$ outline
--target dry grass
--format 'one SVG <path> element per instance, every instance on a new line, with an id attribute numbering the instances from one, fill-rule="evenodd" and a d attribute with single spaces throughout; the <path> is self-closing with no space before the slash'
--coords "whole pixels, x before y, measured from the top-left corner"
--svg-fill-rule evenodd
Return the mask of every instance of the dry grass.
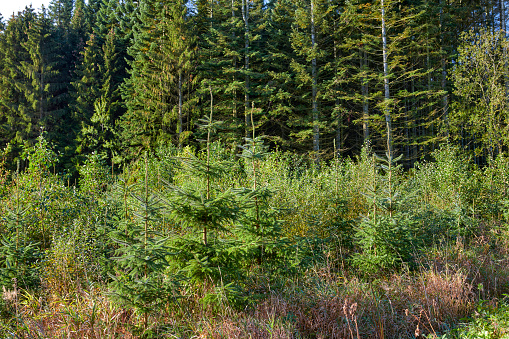
<path id="1" fill-rule="evenodd" d="M 412 277 L 408 275 L 396 276 L 375 284 L 363 283 L 356 279 L 349 281 L 337 281 L 331 288 L 329 296 L 317 291 L 314 295 L 308 291 L 306 295 L 273 295 L 257 307 L 251 316 L 259 321 L 277 318 L 292 324 L 300 335 L 304 337 L 333 338 L 410 338 L 418 328 L 421 334 L 434 334 L 445 331 L 452 326 L 454 321 L 468 315 L 475 305 L 471 284 L 466 280 L 466 276 L 460 273 L 448 275 L 438 273 L 434 271 L 427 271 L 416 277 Z"/>
<path id="2" fill-rule="evenodd" d="M 239 312 L 226 305 L 220 310 L 204 307 L 199 300 L 204 296 L 199 293 L 189 294 L 175 307 L 151 315 L 149 331 L 156 333 L 156 337 L 205 338 L 343 338 L 351 339 L 388 338 L 411 338 L 426 335 L 438 335 L 451 329 L 463 318 L 471 315 L 479 300 L 490 298 L 496 304 L 496 299 L 509 290 L 509 262 L 506 258 L 507 248 L 495 238 L 488 235 L 481 235 L 468 247 L 460 240 L 451 246 L 435 248 L 424 255 L 417 271 L 395 274 L 369 282 L 337 272 L 332 265 L 337 264 L 329 260 L 321 266 L 303 273 L 299 278 L 285 281 L 278 290 L 270 289 L 268 277 L 262 276 L 252 280 L 253 287 L 265 291 L 267 297 L 253 308 Z M 12 322 L 6 326 L 20 338 L 136 338 L 135 329 L 142 333 L 140 317 L 131 311 L 116 307 L 108 299 L 104 290 L 95 288 L 90 290 L 81 290 L 71 295 L 57 296 L 53 293 L 37 295 L 22 291 L 4 291 L 4 301 L 12 305 L 19 317 L 17 322 Z"/>
<path id="3" fill-rule="evenodd" d="M 363 283 L 356 279 L 349 280 L 328 281 L 327 291 L 307 290 L 301 293 L 283 294 L 273 293 L 253 310 L 242 312 L 230 311 L 219 317 L 200 312 L 187 319 L 181 319 L 181 323 L 200 338 L 377 338 L 408 338 L 419 328 L 422 333 L 437 333 L 449 329 L 454 321 L 468 315 L 475 304 L 475 296 L 471 285 L 462 273 L 447 274 L 429 271 L 413 278 L 407 275 L 393 277 L 375 285 Z M 57 299 L 44 301 L 26 293 L 21 298 L 19 312 L 24 324 L 17 327 L 20 337 L 113 338 L 135 338 L 131 331 L 142 321 L 131 312 L 114 307 L 98 290 L 93 293 L 84 293 L 71 301 Z M 172 323 L 171 314 L 164 316 L 154 316 L 150 323 Z"/>
<path id="4" fill-rule="evenodd" d="M 75 295 L 71 298 L 57 298 L 53 297 L 47 298 L 38 297 L 25 291 L 20 298 L 18 309 L 18 321 L 12 321 L 9 327 L 11 332 L 15 332 L 19 338 L 115 338 L 119 337 L 126 338 L 134 338 L 129 329 L 137 320 L 132 312 L 116 308 L 97 290 L 89 292 L 84 292 L 80 295 Z"/>

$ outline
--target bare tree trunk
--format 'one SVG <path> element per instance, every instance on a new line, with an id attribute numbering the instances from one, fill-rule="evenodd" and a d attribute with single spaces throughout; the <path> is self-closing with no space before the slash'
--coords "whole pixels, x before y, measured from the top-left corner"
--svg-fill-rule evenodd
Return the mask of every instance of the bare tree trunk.
<path id="1" fill-rule="evenodd" d="M 237 120 L 238 116 L 237 111 L 237 93 L 235 88 L 233 91 L 233 100 L 232 107 L 233 117 L 236 125 L 238 123 Z M 236 78 L 237 64 L 237 60 L 236 56 L 233 56 L 233 65 L 234 69 L 233 76 L 233 81 L 235 84 Z M 235 15 L 234 4 L 234 0 L 231 1 L 231 7 L 232 19 L 234 22 Z M 236 30 L 232 29 L 232 42 L 234 41 L 236 36 L 234 31 Z"/>
<path id="2" fill-rule="evenodd" d="M 249 104 L 250 96 L 249 98 L 250 86 L 250 79 L 248 74 L 249 70 L 249 49 L 250 45 L 249 36 L 249 6 L 250 0 L 243 0 L 242 7 L 242 14 L 245 25 L 245 73 L 245 119 L 245 138 L 249 137 Z"/>
<path id="3" fill-rule="evenodd" d="M 368 81 L 364 76 L 361 84 L 361 92 L 363 99 L 362 108 L 363 106 L 363 116 L 362 120 L 363 136 L 363 142 L 366 143 L 369 139 L 370 135 L 369 126 L 369 103 L 367 98 L 369 89 L 368 85 Z M 361 72 L 364 72 L 367 67 L 367 55 L 364 49 L 361 48 L 360 53 L 360 60 Z"/>
<path id="4" fill-rule="evenodd" d="M 505 39 L 507 37 L 506 26 L 505 2 L 505 0 L 499 0 L 500 20 L 500 30 L 502 31 L 502 35 Z M 508 70 L 507 53 L 507 49 L 506 44 L 504 44 L 503 49 L 503 57 L 505 61 L 504 66 L 504 71 L 505 75 L 504 77 L 505 87 L 506 97 L 508 96 L 509 92 L 509 85 Z"/>
<path id="5" fill-rule="evenodd" d="M 41 124 L 42 127 L 42 121 L 44 117 L 44 86 L 45 88 L 44 81 L 43 68 L 41 65 L 40 76 L 40 89 L 39 93 L 40 97 L 39 99 L 40 103 L 39 108 L 40 119 L 39 123 Z"/>
<path id="6" fill-rule="evenodd" d="M 312 61 L 312 102 L 313 124 L 313 151 L 315 154 L 315 163 L 319 164 L 320 138 L 319 115 L 317 101 L 317 60 L 314 54 Z M 312 53 L 315 53 L 317 48 L 316 37 L 316 33 L 314 11 L 314 0 L 311 0 L 311 31 Z"/>
<path id="7" fill-rule="evenodd" d="M 505 0 L 499 0 L 500 12 L 500 29 L 504 31 L 504 37 L 506 34 L 506 25 L 507 25 L 505 21 L 506 20 L 505 9 Z"/>
<path id="8" fill-rule="evenodd" d="M 445 57 L 443 48 L 445 41 L 443 34 L 443 0 L 440 0 L 440 20 L 439 24 L 441 33 L 441 44 L 440 48 L 441 54 L 442 78 L 441 82 L 442 90 L 446 91 L 447 79 L 446 63 L 446 59 Z M 443 119 L 445 124 L 447 140 L 449 140 L 449 109 L 448 96 L 447 92 L 442 96 L 443 114 Z"/>
<path id="9" fill-rule="evenodd" d="M 385 13 L 384 0 L 381 0 L 382 37 L 383 51 L 383 58 L 384 80 L 384 90 L 385 94 L 384 101 L 384 112 L 386 125 L 387 141 L 387 148 L 388 158 L 392 160 L 392 149 L 393 145 L 392 136 L 392 127 L 391 114 L 389 106 L 390 95 L 389 86 L 389 79 L 387 43 L 387 35 L 385 21 Z"/>
<path id="10" fill-rule="evenodd" d="M 334 88 L 335 90 L 335 108 L 337 116 L 337 124 L 335 148 L 335 156 L 340 157 L 341 153 L 342 145 L 342 114 L 340 106 L 340 102 L 337 94 L 338 92 L 338 88 L 337 83 Z M 338 75 L 337 62 L 337 42 L 334 38 L 334 56 L 335 74 Z M 336 21 L 334 24 L 334 31 L 336 32 L 337 28 L 336 27 Z"/>
<path id="11" fill-rule="evenodd" d="M 182 113 L 183 103 L 182 82 L 182 72 L 180 69 L 179 73 L 178 86 L 178 137 L 179 139 L 178 144 L 179 150 L 182 146 L 182 142 L 181 140 L 183 129 L 183 122 Z"/>

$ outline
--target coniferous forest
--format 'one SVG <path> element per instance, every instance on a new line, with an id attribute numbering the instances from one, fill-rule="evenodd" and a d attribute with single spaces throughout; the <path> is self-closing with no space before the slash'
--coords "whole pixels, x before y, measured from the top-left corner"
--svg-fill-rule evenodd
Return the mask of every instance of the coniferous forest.
<path id="1" fill-rule="evenodd" d="M 0 337 L 5 338 L 501 338 L 509 334 L 509 43 L 506 27 L 509 5 L 503 0 L 342 0 L 52 0 L 48 8 L 32 9 L 0 17 L 0 281 Z"/>

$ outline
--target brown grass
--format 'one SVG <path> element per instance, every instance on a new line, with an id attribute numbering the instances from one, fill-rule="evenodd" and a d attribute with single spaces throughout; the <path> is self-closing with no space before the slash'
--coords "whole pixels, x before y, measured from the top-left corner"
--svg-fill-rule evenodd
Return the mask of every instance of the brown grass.
<path id="1" fill-rule="evenodd" d="M 425 335 L 438 335 L 451 329 L 463 318 L 471 314 L 480 299 L 491 299 L 493 303 L 503 294 L 508 292 L 509 280 L 509 262 L 506 258 L 507 246 L 490 235 L 481 235 L 466 247 L 461 239 L 451 246 L 434 248 L 423 256 L 417 271 L 395 274 L 369 282 L 337 272 L 332 265 L 340 266 L 331 260 L 316 268 L 303 273 L 298 279 L 287 280 L 279 290 L 272 289 L 267 276 L 261 276 L 252 280 L 253 288 L 266 292 L 266 298 L 252 308 L 237 312 L 226 304 L 219 310 L 204 306 L 199 302 L 205 292 L 188 294 L 176 307 L 171 307 L 151 316 L 148 330 L 156 331 L 158 337 L 202 338 L 342 338 L 350 339 L 389 338 L 410 338 Z M 21 320 L 7 326 L 21 338 L 136 338 L 132 331 L 136 328 L 140 331 L 141 318 L 134 312 L 117 307 L 110 302 L 103 289 L 96 288 L 88 290 L 80 290 L 71 295 L 60 296 L 49 291 L 37 296 L 25 291 L 4 291 L 4 300 L 12 305 Z M 164 324 L 166 329 L 157 332 L 157 327 Z"/>

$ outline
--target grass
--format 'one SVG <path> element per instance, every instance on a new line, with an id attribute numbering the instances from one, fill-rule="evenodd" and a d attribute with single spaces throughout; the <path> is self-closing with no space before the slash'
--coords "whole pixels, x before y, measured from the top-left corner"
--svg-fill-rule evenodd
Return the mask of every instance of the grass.
<path id="1" fill-rule="evenodd" d="M 331 260 L 328 265 L 318 265 L 300 273 L 298 279 L 287 279 L 281 282 L 281 286 L 269 290 L 262 301 L 242 310 L 237 310 L 227 304 L 218 312 L 200 304 L 201 295 L 193 294 L 185 295 L 177 308 L 151 316 L 148 329 L 140 329 L 141 317 L 127 309 L 119 308 L 109 301 L 105 290 L 94 287 L 64 297 L 55 295 L 37 296 L 27 291 L 4 291 L 4 303 L 19 316 L 4 325 L 4 335 L 11 332 L 22 338 L 38 337 L 93 338 L 165 337 L 202 338 L 412 338 L 415 334 L 437 336 L 458 326 L 459 322 L 475 312 L 484 316 L 476 319 L 473 326 L 502 330 L 509 318 L 503 316 L 508 306 L 504 306 L 493 316 L 487 315 L 494 310 L 493 305 L 483 301 L 482 308 L 478 307 L 482 296 L 499 296 L 502 291 L 499 286 L 480 279 L 479 272 L 484 269 L 492 269 L 495 276 L 490 279 L 507 279 L 506 274 L 498 274 L 493 265 L 500 263 L 478 253 L 475 264 L 459 243 L 451 248 L 435 249 L 417 272 L 395 273 L 369 282 L 339 272 Z M 440 262 L 430 261 L 438 257 L 442 258 Z M 499 338 L 494 335 L 485 338 Z"/>

